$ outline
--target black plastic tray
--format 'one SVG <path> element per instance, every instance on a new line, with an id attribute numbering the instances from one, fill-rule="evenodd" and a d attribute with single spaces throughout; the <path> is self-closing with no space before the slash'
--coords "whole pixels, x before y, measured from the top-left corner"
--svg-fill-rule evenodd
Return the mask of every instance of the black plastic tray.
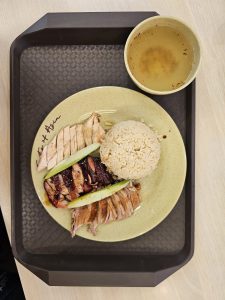
<path id="1" fill-rule="evenodd" d="M 186 181 L 184 189 L 176 206 L 167 218 L 153 230 L 141 236 L 131 240 L 117 243 L 102 243 L 86 240 L 79 237 L 71 239 L 69 233 L 52 220 L 42 206 L 34 190 L 31 178 L 30 165 L 30 159 L 32 144 L 38 128 L 44 118 L 54 106 L 71 94 L 89 87 L 111 85 L 128 87 L 140 91 L 131 81 L 125 69 L 123 58 L 123 48 L 128 35 L 134 26 L 142 20 L 158 14 L 154 12 L 118 12 L 114 13 L 65 13 L 47 14 L 18 37 L 11 46 L 11 181 L 12 225 L 12 244 L 13 252 L 18 261 L 47 283 L 51 285 L 123 286 L 154 286 L 188 262 L 193 255 L 194 243 L 194 176 L 195 114 L 195 81 L 180 92 L 166 96 L 152 96 L 172 117 L 180 130 L 186 146 L 188 164 Z"/>

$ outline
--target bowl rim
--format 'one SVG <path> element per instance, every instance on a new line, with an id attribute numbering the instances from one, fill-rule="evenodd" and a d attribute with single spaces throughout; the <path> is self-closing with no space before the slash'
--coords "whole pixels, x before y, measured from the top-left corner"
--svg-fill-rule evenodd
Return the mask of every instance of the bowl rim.
<path id="1" fill-rule="evenodd" d="M 148 18 L 137 24 L 130 33 L 126 41 L 124 51 L 124 60 L 126 69 L 130 77 L 137 86 L 144 91 L 151 94 L 160 95 L 166 95 L 174 93 L 179 91 L 183 89 L 189 85 L 195 78 L 199 70 L 201 64 L 202 54 L 201 48 L 202 50 L 201 43 L 199 37 L 193 29 L 187 24 L 182 20 L 178 18 L 170 16 L 164 16 L 158 15 L 160 16 L 156 16 Z M 160 91 L 148 88 L 138 81 L 133 75 L 130 69 L 127 57 L 128 50 L 128 46 L 133 36 L 144 24 L 156 19 L 168 19 L 182 24 L 183 25 L 192 33 L 196 40 L 198 45 L 199 51 L 199 59 L 192 76 L 191 77 L 187 82 L 176 89 L 170 90 Z"/>

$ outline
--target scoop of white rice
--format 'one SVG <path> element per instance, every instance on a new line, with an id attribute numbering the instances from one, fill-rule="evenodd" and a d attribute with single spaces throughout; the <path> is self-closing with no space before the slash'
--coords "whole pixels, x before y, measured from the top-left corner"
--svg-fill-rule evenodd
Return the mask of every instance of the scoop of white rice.
<path id="1" fill-rule="evenodd" d="M 137 121 L 129 120 L 127 121 L 123 121 L 113 126 L 111 130 L 107 133 L 103 142 L 100 148 L 100 154 L 102 162 L 105 164 L 110 172 L 122 179 L 140 179 L 152 173 L 152 172 L 156 167 L 160 157 L 160 145 L 156 133 L 143 123 Z"/>

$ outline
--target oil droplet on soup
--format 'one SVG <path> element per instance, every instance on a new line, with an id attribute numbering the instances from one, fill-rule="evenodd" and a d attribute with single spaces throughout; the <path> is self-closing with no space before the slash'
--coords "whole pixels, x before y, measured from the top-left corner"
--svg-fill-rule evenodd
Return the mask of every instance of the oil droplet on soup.
<path id="1" fill-rule="evenodd" d="M 194 56 L 192 47 L 184 36 L 179 32 L 167 26 L 155 26 L 145 32 L 138 34 L 130 45 L 128 51 L 128 63 L 134 77 L 145 86 L 154 90 L 162 91 L 175 89 L 184 84 L 184 83 L 191 71 Z"/>

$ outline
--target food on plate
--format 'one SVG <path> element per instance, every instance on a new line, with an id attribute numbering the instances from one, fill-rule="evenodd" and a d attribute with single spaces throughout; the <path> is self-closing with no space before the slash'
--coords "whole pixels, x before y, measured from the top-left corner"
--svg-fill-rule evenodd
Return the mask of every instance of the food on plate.
<path id="1" fill-rule="evenodd" d="M 140 192 L 141 187 L 137 180 L 152 173 L 158 163 L 160 156 L 160 144 L 156 133 L 142 122 L 130 120 L 121 122 L 114 125 L 105 135 L 105 131 L 100 124 L 100 115 L 94 112 L 84 123 L 74 125 L 63 128 L 43 150 L 38 167 L 38 170 L 46 168 L 51 170 L 44 176 L 44 188 L 50 202 L 57 208 L 71 209 L 72 215 L 72 223 L 71 234 L 73 238 L 78 230 L 82 225 L 88 225 L 91 233 L 95 235 L 98 225 L 108 223 L 112 221 L 121 220 L 131 216 L 141 203 Z M 96 152 L 100 148 L 100 154 Z M 89 155 L 94 152 L 95 156 Z"/>
<path id="2" fill-rule="evenodd" d="M 107 186 L 104 188 L 88 194 L 82 196 L 78 198 L 77 198 L 68 204 L 68 208 L 73 208 L 80 207 L 86 205 L 88 205 L 106 198 L 111 196 L 115 193 L 127 186 L 129 182 L 128 180 L 123 180 L 125 181 L 118 182 L 112 185 Z"/>
<path id="3" fill-rule="evenodd" d="M 135 209 L 137 209 L 140 204 L 140 194 L 139 196 L 140 185 L 138 184 L 134 185 L 131 183 L 121 190 L 106 198 L 97 202 L 91 204 L 76 208 L 72 210 L 72 223 L 71 234 L 73 238 L 78 230 L 82 225 L 88 225 L 88 230 L 95 236 L 97 227 L 101 224 L 106 224 L 117 220 L 121 220 L 130 216 L 134 213 Z"/>
<path id="4" fill-rule="evenodd" d="M 109 172 L 117 176 L 118 178 L 136 180 L 151 174 L 152 172 L 157 166 L 160 156 L 160 143 L 156 133 L 146 125 L 144 123 L 132 120 L 123 121 L 115 125 L 108 131 L 100 148 L 100 154 L 101 160 L 106 166 Z"/>
<path id="5" fill-rule="evenodd" d="M 55 136 L 49 144 L 44 147 L 40 157 L 37 170 L 40 171 L 44 170 L 46 168 L 49 170 L 55 167 L 59 163 L 63 160 L 67 158 L 71 155 L 75 153 L 79 150 L 85 147 L 94 143 L 101 143 L 103 140 L 105 135 L 105 131 L 100 123 L 100 115 L 94 112 L 83 124 L 76 124 L 71 126 L 67 126 L 61 129 L 57 136 Z"/>
<path id="6" fill-rule="evenodd" d="M 68 168 L 88 155 L 96 150 L 100 147 L 100 144 L 96 143 L 94 144 L 92 144 L 76 152 L 68 158 L 62 161 L 49 171 L 45 177 L 45 179 L 47 179 L 60 172 Z"/>
<path id="7" fill-rule="evenodd" d="M 99 158 L 89 156 L 74 164 L 68 168 L 49 178 L 44 180 L 44 187 L 46 191 L 49 201 L 56 207 L 61 208 L 66 208 L 69 202 L 87 193 L 101 189 L 107 186 L 116 182 L 116 181 L 109 172 L 107 172 L 106 168 L 101 162 Z"/>

